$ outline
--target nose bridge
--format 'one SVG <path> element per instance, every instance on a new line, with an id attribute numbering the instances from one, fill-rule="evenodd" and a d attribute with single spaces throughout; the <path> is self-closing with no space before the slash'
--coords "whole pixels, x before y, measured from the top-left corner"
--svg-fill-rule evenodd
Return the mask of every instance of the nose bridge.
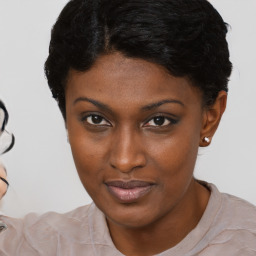
<path id="1" fill-rule="evenodd" d="M 127 127 L 121 127 L 116 131 L 115 138 L 113 141 L 110 162 L 111 166 L 118 170 L 122 172 L 129 172 L 135 168 L 144 166 L 146 161 L 145 156 L 143 152 L 142 146 L 141 139 L 139 135 L 139 132 L 134 129 Z"/>

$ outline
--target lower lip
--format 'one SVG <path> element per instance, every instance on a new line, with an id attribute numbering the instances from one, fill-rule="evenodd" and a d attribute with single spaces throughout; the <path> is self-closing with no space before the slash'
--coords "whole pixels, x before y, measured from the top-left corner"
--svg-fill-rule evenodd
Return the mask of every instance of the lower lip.
<path id="1" fill-rule="evenodd" d="M 118 187 L 112 186 L 107 186 L 110 193 L 116 197 L 116 198 L 125 203 L 130 203 L 135 201 L 147 194 L 152 189 L 152 185 L 148 185 L 150 186 L 141 187 L 137 187 L 130 189 L 126 189 Z"/>

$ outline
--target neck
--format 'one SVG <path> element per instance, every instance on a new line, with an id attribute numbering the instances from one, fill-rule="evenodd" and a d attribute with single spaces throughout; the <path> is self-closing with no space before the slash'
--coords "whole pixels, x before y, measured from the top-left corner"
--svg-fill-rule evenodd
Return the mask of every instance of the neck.
<path id="1" fill-rule="evenodd" d="M 144 256 L 157 254 L 175 246 L 186 237 L 187 234 L 194 229 L 200 220 L 205 210 L 209 199 L 210 193 L 207 189 L 194 180 L 193 180 L 183 200 L 166 215 L 147 226 L 134 228 L 119 225 L 109 220 L 107 220 L 112 239 L 117 249 L 125 255 L 130 256 Z"/>

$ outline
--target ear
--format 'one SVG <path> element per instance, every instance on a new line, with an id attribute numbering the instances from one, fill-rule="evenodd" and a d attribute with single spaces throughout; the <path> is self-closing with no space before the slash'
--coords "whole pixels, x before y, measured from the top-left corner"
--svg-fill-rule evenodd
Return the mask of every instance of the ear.
<path id="1" fill-rule="evenodd" d="M 203 118 L 202 127 L 200 135 L 200 141 L 199 146 L 204 147 L 208 146 L 211 142 L 212 138 L 216 131 L 220 122 L 222 116 L 226 108 L 227 97 L 227 93 L 224 91 L 220 91 L 216 100 L 214 104 L 209 107 L 206 107 L 203 114 Z"/>

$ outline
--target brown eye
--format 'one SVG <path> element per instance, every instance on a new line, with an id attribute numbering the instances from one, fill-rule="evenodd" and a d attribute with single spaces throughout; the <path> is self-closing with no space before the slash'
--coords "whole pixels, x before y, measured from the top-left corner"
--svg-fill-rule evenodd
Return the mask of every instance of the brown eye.
<path id="1" fill-rule="evenodd" d="M 93 115 L 92 114 L 91 119 L 92 123 L 96 124 L 100 124 L 102 122 L 103 118 L 99 116 Z"/>
<path id="2" fill-rule="evenodd" d="M 105 120 L 102 116 L 96 115 L 90 115 L 86 117 L 85 120 L 88 123 L 92 125 L 108 125 L 108 126 L 110 125 L 108 121 Z"/>
<path id="3" fill-rule="evenodd" d="M 164 116 L 157 116 L 153 118 L 147 122 L 145 126 L 156 127 L 162 127 L 170 125 L 171 123 L 175 123 L 177 121 L 173 120 L 169 120 L 171 119 Z"/>
<path id="4" fill-rule="evenodd" d="M 153 121 L 155 125 L 160 126 L 161 126 L 165 123 L 166 119 L 165 117 L 160 116 L 158 117 L 153 118 Z"/>

